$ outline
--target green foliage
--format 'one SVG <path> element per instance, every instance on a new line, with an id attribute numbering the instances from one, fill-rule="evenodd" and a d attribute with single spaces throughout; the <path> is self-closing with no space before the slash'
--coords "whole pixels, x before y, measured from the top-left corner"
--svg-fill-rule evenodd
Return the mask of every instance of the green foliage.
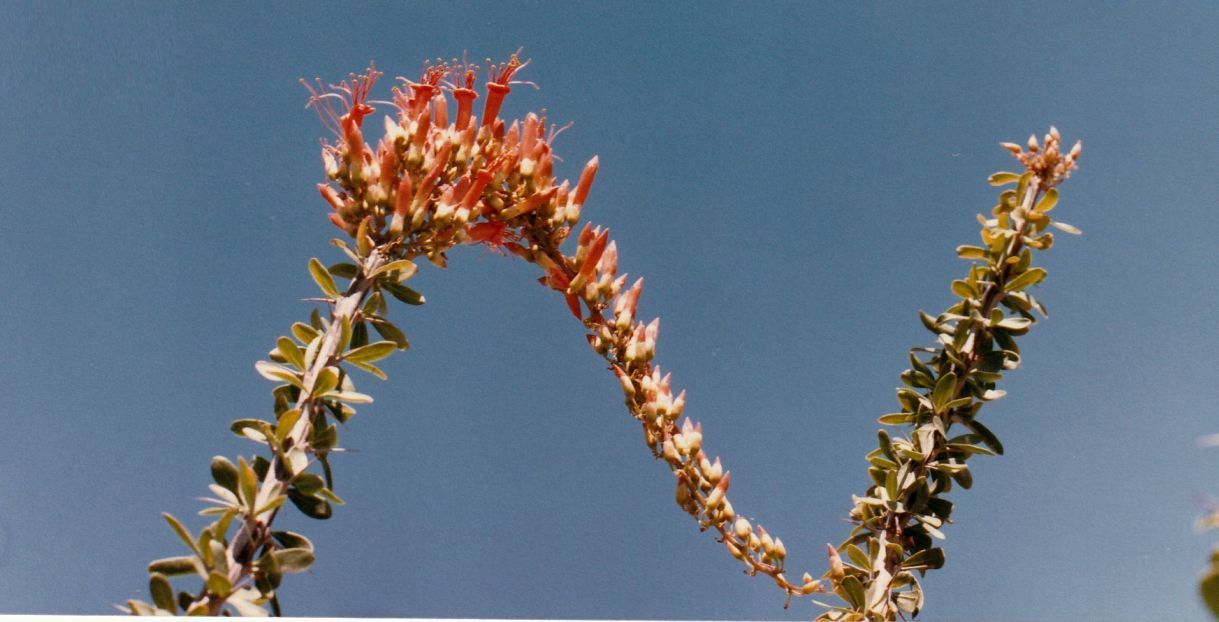
<path id="1" fill-rule="evenodd" d="M 886 621 L 920 612 L 924 598 L 919 576 L 945 564 L 945 551 L 934 544 L 946 537 L 941 529 L 951 521 L 953 503 L 945 497 L 957 486 L 966 490 L 974 484 L 967 460 L 976 455 L 1000 455 L 1005 451 L 998 437 L 978 419 L 983 405 L 1006 395 L 995 385 L 1022 361 L 1015 337 L 1025 334 L 1036 321 L 1033 311 L 1045 316 L 1045 308 L 1027 291 L 1045 279 L 1046 270 L 1033 266 L 1033 251 L 1049 248 L 1052 238 L 1041 233 L 1054 222 L 1046 215 L 1059 201 L 1058 185 L 1073 168 L 1078 147 L 1064 158 L 1059 150 L 1056 130 L 1046 138 L 1045 151 L 1011 149 L 1029 169 L 1023 174 L 999 172 L 988 179 L 993 186 L 1018 186 L 1002 191 L 989 219 L 980 215 L 982 246 L 959 246 L 956 255 L 971 262 L 965 278 L 952 281 L 951 292 L 959 299 L 937 316 L 920 312 L 920 319 L 934 338 L 935 347 L 915 347 L 909 353 L 910 368 L 902 372 L 897 398 L 901 411 L 879 417 L 882 425 L 905 426 L 903 434 L 880 429 L 878 448 L 867 455 L 872 485 L 862 497 L 857 497 L 850 516 L 855 525 L 848 539 L 836 547 L 847 553 L 847 561 L 834 563 L 825 577 L 845 605 L 828 606 L 818 621 Z"/>

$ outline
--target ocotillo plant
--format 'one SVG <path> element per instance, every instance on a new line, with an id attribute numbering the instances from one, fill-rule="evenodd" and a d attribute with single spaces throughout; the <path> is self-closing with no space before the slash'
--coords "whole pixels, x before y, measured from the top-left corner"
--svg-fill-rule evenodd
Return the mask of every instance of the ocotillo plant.
<path id="1" fill-rule="evenodd" d="M 644 282 L 617 273 L 617 248 L 605 229 L 577 225 L 599 165 L 593 157 L 574 186 L 553 176 L 553 130 L 535 113 L 508 123 L 498 113 L 523 63 L 515 54 L 506 63 L 490 64 L 481 118 L 474 114 L 479 68 L 464 62 L 428 64 L 418 81 L 405 80 L 392 91 L 394 110 L 375 149 L 366 143 L 363 122 L 373 111 L 368 95 L 381 74 L 372 68 L 337 85 L 310 84 L 311 104 L 336 138 L 321 151 L 327 182 L 318 186 L 332 222 L 345 236 L 334 241 L 349 260 L 327 266 L 315 258 L 308 263 L 325 309 L 292 326 L 255 369 L 275 384 L 274 420 L 240 419 L 231 430 L 263 446 L 264 456 L 213 459 L 210 505 L 200 513 L 217 518 L 196 535 L 169 514 L 164 517 L 189 550 L 186 555 L 153 561 L 149 567 L 152 602 L 127 601 L 135 614 L 263 614 L 281 609 L 275 593 L 285 573 L 304 571 L 314 560 L 313 546 L 304 535 L 272 529 L 287 501 L 311 518 L 327 519 L 337 503 L 329 457 L 338 447 L 338 426 L 371 398 L 354 390 L 353 369 L 386 378 L 375 362 L 409 346 L 405 334 L 387 318 L 387 296 L 418 306 L 425 298 L 407 285 L 421 257 L 443 268 L 450 248 L 476 243 L 527 260 L 543 270 L 539 282 L 561 294 L 570 313 L 584 325 L 586 339 L 621 384 L 629 413 L 641 423 L 646 446 L 676 475 L 675 501 L 705 530 L 712 530 L 749 575 L 764 574 L 790 597 L 832 591 L 845 601 L 821 614 L 825 620 L 889 620 L 921 609 L 923 595 L 913 574 L 942 565 L 943 553 L 930 545 L 952 508 L 943 497 L 954 481 L 968 487 L 967 456 L 1001 450 L 993 434 L 975 420 L 980 403 L 1001 396 L 994 383 L 1020 361 L 1013 337 L 1025 332 L 1042 306 L 1024 290 L 1044 278 L 1045 271 L 1031 266 L 1031 250 L 1049 248 L 1053 238 L 1044 229 L 1054 223 L 1047 214 L 1057 201 L 1057 186 L 1073 169 L 1080 148 L 1061 154 L 1057 131 L 1026 149 L 1009 145 L 1027 172 L 992 175 L 992 184 L 1017 186 L 1003 192 L 990 220 L 983 217 L 983 247 L 959 247 L 958 254 L 975 262 L 967 278 L 952 285 L 962 300 L 937 318 L 923 317 L 941 344 L 913 362 L 898 397 L 904 411 L 881 418 L 884 424 L 914 426 L 910 440 L 881 433 L 881 448 L 869 455 L 874 485 L 850 513 L 858 526 L 842 548 L 850 563 L 830 548 L 830 568 L 820 580 L 807 573 L 796 583 L 787 578 L 785 543 L 736 514 L 727 497 L 731 475 L 703 449 L 702 426 L 682 417 L 686 398 L 654 361 L 660 320 L 640 321 L 636 314 Z M 195 574 L 203 581 L 194 591 L 174 591 L 169 576 Z M 561 247 L 574 233 L 575 253 L 566 255 Z M 948 437 L 957 422 L 970 432 Z"/>

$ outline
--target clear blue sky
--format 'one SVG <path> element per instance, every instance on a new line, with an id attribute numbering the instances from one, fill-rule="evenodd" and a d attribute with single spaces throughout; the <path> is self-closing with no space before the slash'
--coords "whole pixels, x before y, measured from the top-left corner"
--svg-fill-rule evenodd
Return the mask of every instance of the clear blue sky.
<path id="1" fill-rule="evenodd" d="M 335 260 L 325 206 L 317 195 L 319 123 L 305 109 L 299 76 L 336 79 L 373 59 L 390 75 L 415 75 L 426 57 L 501 57 L 523 44 L 540 91 L 515 90 L 509 113 L 545 107 L 555 122 L 576 122 L 557 142 L 565 177 L 597 153 L 602 167 L 585 215 L 614 230 L 625 270 L 647 276 L 642 313 L 664 317 L 658 359 L 690 393 L 687 413 L 703 423 L 708 448 L 732 469 L 734 505 L 785 539 L 793 568 L 824 569 L 824 543 L 845 538 L 850 495 L 866 488 L 864 454 L 875 445 L 876 416 L 891 411 L 907 348 L 927 341 L 915 311 L 939 311 L 951 301 L 948 283 L 966 268 L 951 249 L 976 239 L 975 215 L 994 204 L 985 176 L 1014 165 L 997 144 L 1057 125 L 1068 140 L 1085 140 L 1082 168 L 1064 187 L 1059 217 L 1084 229 L 1043 256 L 1051 277 L 1038 289 L 1052 316 L 1022 341 L 1025 366 L 1003 382 L 1009 397 L 987 408 L 984 420 L 1005 440 L 1008 456 L 976 459 L 975 489 L 955 494 L 957 523 L 947 530 L 948 567 L 928 575 L 926 621 L 1204 620 L 1193 586 L 1215 536 L 1192 533 L 1200 496 L 1219 492 L 1219 452 L 1196 449 L 1195 438 L 1219 430 L 1219 246 L 1215 173 L 1219 154 L 1219 9 L 1213 3 L 867 4 L 786 3 L 751 8 L 725 3 L 371 3 L 333 8 L 314 3 L 0 2 L 0 242 L 0 424 L 0 612 L 109 613 L 111 604 L 145 594 L 147 561 L 181 550 L 158 512 L 196 519 L 212 455 L 254 451 L 226 430 L 233 418 L 270 415 L 269 387 L 252 366 L 307 309 L 309 257 Z M 377 398 L 342 433 L 350 453 L 336 460 L 337 491 L 349 502 L 328 522 L 284 521 L 315 538 L 319 563 L 281 589 L 285 612 L 294 615 L 810 619 L 817 610 L 805 601 L 783 611 L 781 595 L 762 579 L 750 579 L 672 503 L 672 476 L 648 455 L 616 387 L 555 295 L 536 284 L 532 267 L 467 248 L 443 272 L 427 268 L 416 278 L 429 304 L 396 311 L 415 347 L 387 362 L 389 381 L 361 385 Z"/>

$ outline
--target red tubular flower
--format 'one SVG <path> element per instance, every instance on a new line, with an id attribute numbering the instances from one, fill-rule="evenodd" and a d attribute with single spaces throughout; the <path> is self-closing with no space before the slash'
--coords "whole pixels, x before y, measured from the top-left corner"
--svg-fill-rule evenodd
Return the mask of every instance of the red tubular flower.
<path id="1" fill-rule="evenodd" d="M 501 218 L 506 220 L 532 212 L 548 202 L 555 194 L 558 188 L 554 187 L 550 187 L 546 191 L 534 194 L 527 199 L 515 204 L 501 212 Z"/>
<path id="2" fill-rule="evenodd" d="M 384 185 L 387 190 L 394 185 L 394 181 L 397 158 L 394 149 L 389 145 L 383 143 L 380 152 L 380 182 Z"/>
<path id="3" fill-rule="evenodd" d="M 596 269 L 598 263 L 607 247 L 609 230 L 603 230 L 593 242 L 586 257 L 578 275 L 581 279 L 586 280 L 591 279 Z"/>
<path id="4" fill-rule="evenodd" d="M 536 161 L 537 157 L 535 152 L 540 149 L 539 141 L 541 125 L 538 117 L 533 113 L 529 113 L 526 117 L 520 136 L 520 150 L 522 159 Z"/>
<path id="5" fill-rule="evenodd" d="M 484 190 L 488 184 L 492 181 L 493 177 L 491 173 L 484 170 L 479 170 L 473 181 L 461 201 L 461 207 L 465 209 L 473 211 L 473 209 L 481 197 Z"/>
<path id="6" fill-rule="evenodd" d="M 415 133 L 411 139 L 415 147 L 422 147 L 424 144 L 428 135 L 430 127 L 430 111 L 425 107 L 418 117 L 418 121 Z"/>
<path id="7" fill-rule="evenodd" d="M 460 87 L 455 84 L 451 90 L 458 106 L 455 129 L 460 130 L 466 130 L 472 114 L 472 105 L 478 95 L 474 88 L 477 77 L 477 66 L 463 62 L 461 71 L 463 83 Z"/>
<path id="8" fill-rule="evenodd" d="M 497 118 L 505 95 L 510 92 L 511 79 L 515 73 L 528 64 L 528 61 L 522 62 L 519 57 L 519 51 L 513 54 L 507 62 L 496 65 L 489 65 L 490 78 L 487 84 L 488 94 L 483 116 L 482 126 L 491 126 Z"/>
<path id="9" fill-rule="evenodd" d="M 382 73 L 370 65 L 366 73 L 362 75 L 350 74 L 348 79 L 336 85 L 324 86 L 320 79 L 316 79 L 315 86 L 302 79 L 301 82 L 310 93 L 311 97 L 307 105 L 313 107 L 324 124 L 344 142 L 354 157 L 361 157 L 363 141 L 360 127 L 365 116 L 373 112 L 374 108 L 366 103 L 370 90 Z"/>
<path id="10" fill-rule="evenodd" d="M 321 195 L 335 211 L 339 211 L 345 205 L 333 187 L 326 184 L 318 184 L 318 189 Z"/>
<path id="11" fill-rule="evenodd" d="M 426 65 L 418 82 L 413 82 L 401 77 L 410 92 L 409 96 L 404 89 L 394 87 L 394 103 L 405 117 L 412 120 L 417 119 L 437 92 L 440 83 L 449 75 L 450 69 L 446 64 L 440 63 L 436 65 Z"/>
<path id="12" fill-rule="evenodd" d="M 412 198 L 412 183 L 409 173 L 404 173 L 398 185 L 396 194 L 395 213 L 404 217 L 409 214 Z"/>
<path id="13" fill-rule="evenodd" d="M 332 212 L 327 216 L 334 226 L 346 233 L 350 233 L 348 226 L 344 222 L 341 217 L 337 212 Z"/>
<path id="14" fill-rule="evenodd" d="M 586 165 L 583 170 L 571 203 L 581 207 L 586 199 L 599 167 L 599 156 L 594 156 Z"/>
<path id="15" fill-rule="evenodd" d="M 451 143 L 446 143 L 437 155 L 435 159 L 433 168 L 428 172 L 420 183 L 415 195 L 415 202 L 421 203 L 427 200 L 433 189 L 449 158 L 451 147 Z"/>
<path id="16" fill-rule="evenodd" d="M 443 93 L 438 93 L 432 100 L 434 113 L 433 114 L 433 122 L 436 127 L 442 129 L 448 127 L 448 103 Z"/>
<path id="17" fill-rule="evenodd" d="M 472 242 L 485 244 L 493 249 L 497 249 L 505 244 L 508 231 L 506 223 L 499 221 L 492 222 L 483 222 L 468 228 L 467 232 Z"/>

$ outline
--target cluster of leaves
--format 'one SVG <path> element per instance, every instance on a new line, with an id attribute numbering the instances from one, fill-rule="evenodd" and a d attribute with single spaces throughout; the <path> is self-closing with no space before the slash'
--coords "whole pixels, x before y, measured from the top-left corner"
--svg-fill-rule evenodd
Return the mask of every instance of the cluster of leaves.
<path id="1" fill-rule="evenodd" d="M 945 553 L 933 543 L 944 538 L 941 528 L 950 521 L 953 504 L 945 497 L 956 485 L 968 490 L 973 480 L 967 462 L 972 456 L 1003 454 L 1002 442 L 978 418 L 982 405 L 1005 396 L 996 386 L 1004 373 L 1019 366 L 1020 352 L 1015 340 L 1035 323 L 1034 311 L 1045 317 L 1045 307 L 1027 291 L 1046 277 L 1045 269 L 1033 266 L 1033 251 L 1051 248 L 1054 236 L 1045 230 L 1051 226 L 1070 233 L 1079 233 L 1073 226 L 1053 220 L 1048 213 L 1058 204 L 1058 185 L 1072 170 L 1081 150 L 1078 144 L 1068 154 L 1061 153 L 1059 133 L 1052 127 L 1043 147 L 1032 137 L 1026 150 L 1015 144 L 1004 144 L 1027 167 L 1025 173 L 997 173 L 989 178 L 992 186 L 1013 186 L 1002 191 L 990 219 L 980 215 L 982 246 L 958 246 L 957 256 L 972 262 L 966 278 L 953 281 L 951 290 L 960 299 L 938 316 L 919 314 L 925 327 L 935 335 L 936 346 L 912 348 L 909 355 L 911 367 L 901 374 L 902 387 L 896 391 L 901 411 L 880 417 L 880 424 L 906 427 L 906 435 L 878 430 L 878 448 L 867 455 L 872 485 L 863 496 L 854 497 L 850 517 L 855 526 L 849 538 L 836 547 L 829 546 L 830 568 L 825 577 L 845 605 L 829 607 L 817 620 L 865 622 L 895 620 L 900 615 L 917 615 L 925 600 L 918 576 L 945 563 Z"/>

